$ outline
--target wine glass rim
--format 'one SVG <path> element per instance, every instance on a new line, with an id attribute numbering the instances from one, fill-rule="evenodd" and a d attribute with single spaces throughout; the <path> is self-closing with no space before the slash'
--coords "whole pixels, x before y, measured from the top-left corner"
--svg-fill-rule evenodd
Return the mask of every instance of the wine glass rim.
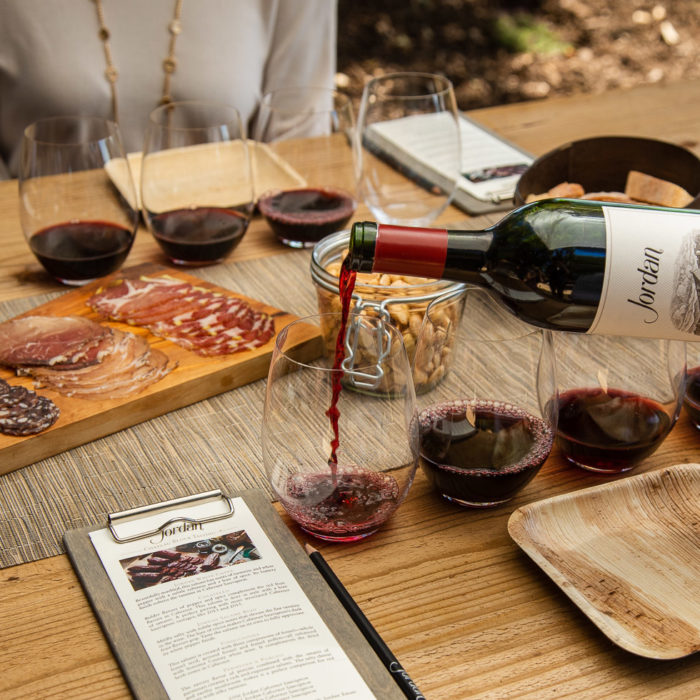
<path id="1" fill-rule="evenodd" d="M 428 79 L 441 82 L 443 86 L 436 90 L 416 90 L 404 93 L 390 94 L 386 96 L 396 100 L 407 99 L 425 98 L 431 96 L 444 94 L 453 92 L 454 88 L 450 79 L 443 75 L 435 73 L 421 72 L 397 71 L 372 78 L 365 85 L 363 91 L 363 95 L 369 95 L 372 90 L 376 85 L 393 80 L 405 79 L 418 80 L 423 79 L 424 81 Z"/>
<path id="2" fill-rule="evenodd" d="M 238 109 L 229 103 L 212 100 L 184 100 L 171 102 L 158 106 L 149 113 L 149 124 L 157 128 L 166 128 L 170 131 L 194 131 L 219 127 L 224 124 L 235 122 L 241 134 L 243 133 L 243 125 L 241 115 Z M 231 118 L 225 119 L 218 118 L 209 120 L 205 123 L 185 125 L 164 124 L 160 117 L 169 110 L 180 110 L 190 108 L 200 108 L 202 107 L 214 107 L 222 113 L 229 112 Z"/>
<path id="3" fill-rule="evenodd" d="M 119 128 L 117 123 L 111 119 L 90 115 L 57 115 L 49 117 L 43 117 L 26 126 L 23 132 L 24 139 L 38 144 L 64 147 L 75 146 L 83 146 L 90 143 L 98 143 L 110 138 L 119 137 Z M 46 136 L 39 136 L 35 133 L 38 129 L 61 124 L 70 125 L 85 124 L 95 127 L 103 127 L 104 133 L 98 136 L 83 138 L 76 138 L 68 140 L 64 138 L 53 138 Z"/>

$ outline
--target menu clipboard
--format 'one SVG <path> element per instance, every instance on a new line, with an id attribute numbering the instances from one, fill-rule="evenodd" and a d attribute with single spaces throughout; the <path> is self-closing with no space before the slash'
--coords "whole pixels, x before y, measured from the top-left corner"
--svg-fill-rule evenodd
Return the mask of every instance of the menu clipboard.
<path id="1" fill-rule="evenodd" d="M 201 587 L 206 581 L 208 594 L 215 589 L 218 601 L 240 597 L 241 590 L 250 591 L 252 578 L 248 578 L 237 590 L 235 583 L 239 571 L 251 576 L 282 561 L 282 574 L 291 576 L 289 585 L 294 593 L 296 584 L 309 605 L 311 623 L 318 615 L 322 641 L 324 625 L 338 646 L 338 663 L 358 674 L 357 694 L 352 697 L 399 699 L 405 697 L 383 665 L 262 491 L 247 490 L 228 498 L 218 490 L 111 515 L 106 526 L 89 527 L 66 532 L 63 538 L 67 553 L 134 696 L 146 700 L 175 697 L 194 698 L 202 696 L 173 690 L 172 680 L 163 671 L 163 659 L 153 653 L 152 641 L 135 622 L 132 600 L 115 586 L 114 570 L 120 568 L 104 558 L 104 551 L 98 543 L 109 537 L 115 549 L 140 547 L 146 541 L 146 550 L 160 549 L 151 544 L 157 532 L 178 532 L 179 541 L 191 540 L 190 528 L 196 535 L 208 528 L 223 528 L 244 511 L 248 523 L 251 516 L 261 529 L 249 524 L 245 531 L 253 533 L 253 539 L 265 544 L 259 561 L 249 562 L 240 567 L 232 565 L 205 572 L 209 578 L 193 576 L 185 582 L 169 581 L 172 593 L 163 585 L 154 586 L 152 590 L 162 589 L 175 600 L 179 591 L 187 590 L 188 580 Z M 219 511 L 205 518 L 180 517 L 180 513 L 211 508 Z M 266 645 L 277 628 L 274 621 L 261 626 Z M 223 668 L 234 678 L 237 658 L 233 653 Z M 152 522 L 155 517 L 162 520 L 159 528 L 148 526 L 140 533 L 134 530 L 142 522 Z M 193 659 L 199 647 L 195 642 L 186 656 Z M 261 612 L 257 610 L 245 619 L 248 630 L 254 629 L 247 623 Z M 219 589 L 211 586 L 218 580 L 214 573 L 225 583 Z M 139 605 L 148 600 L 144 595 L 156 595 L 149 591 L 141 596 Z M 294 679 L 297 691 L 306 680 Z M 216 667 L 206 678 L 218 678 Z M 276 600 L 269 603 L 270 610 L 277 610 Z M 201 663 L 212 662 L 203 653 Z M 177 606 L 180 612 L 187 608 L 183 602 Z M 189 595 L 189 605 L 197 599 Z M 204 697 L 228 697 L 211 694 Z M 160 632 L 160 638 L 167 638 L 167 634 Z M 300 648 L 308 649 L 305 640 Z M 247 612 L 245 601 L 241 611 Z"/>

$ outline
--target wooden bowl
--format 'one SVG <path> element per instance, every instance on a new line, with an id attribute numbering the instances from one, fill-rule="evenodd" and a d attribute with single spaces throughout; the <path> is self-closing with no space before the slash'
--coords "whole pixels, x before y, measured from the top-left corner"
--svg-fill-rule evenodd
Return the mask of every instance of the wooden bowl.
<path id="1" fill-rule="evenodd" d="M 613 191 L 624 192 L 627 175 L 630 170 L 636 170 L 680 185 L 695 198 L 686 208 L 700 208 L 700 159 L 687 149 L 664 141 L 635 137 L 607 136 L 577 140 L 561 146 L 539 157 L 523 174 L 516 185 L 514 200 L 517 206 L 524 204 L 528 195 L 544 193 L 554 186 L 564 181 L 580 183 L 586 192 Z"/>

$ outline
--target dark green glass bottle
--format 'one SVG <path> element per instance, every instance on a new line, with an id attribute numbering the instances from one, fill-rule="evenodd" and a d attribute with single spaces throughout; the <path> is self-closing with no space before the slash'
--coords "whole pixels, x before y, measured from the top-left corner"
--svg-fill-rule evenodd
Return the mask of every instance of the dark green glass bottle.
<path id="1" fill-rule="evenodd" d="M 613 334 L 694 339 L 700 328 L 700 276 L 698 258 L 700 251 L 700 211 L 603 203 L 598 201 L 553 199 L 536 202 L 513 210 L 492 227 L 479 231 L 415 228 L 363 222 L 352 225 L 346 266 L 361 272 L 379 272 L 449 279 L 491 288 L 523 320 L 549 329 Z"/>

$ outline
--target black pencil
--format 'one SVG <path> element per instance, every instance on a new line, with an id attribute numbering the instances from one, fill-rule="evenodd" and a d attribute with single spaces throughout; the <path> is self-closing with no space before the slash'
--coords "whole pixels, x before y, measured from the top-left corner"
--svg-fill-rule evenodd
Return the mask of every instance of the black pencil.
<path id="1" fill-rule="evenodd" d="M 380 636 L 325 560 L 320 552 L 306 543 L 305 547 L 310 558 L 331 589 L 362 633 L 406 697 L 415 700 L 425 700 L 423 695 L 401 665 L 384 641 Z"/>

